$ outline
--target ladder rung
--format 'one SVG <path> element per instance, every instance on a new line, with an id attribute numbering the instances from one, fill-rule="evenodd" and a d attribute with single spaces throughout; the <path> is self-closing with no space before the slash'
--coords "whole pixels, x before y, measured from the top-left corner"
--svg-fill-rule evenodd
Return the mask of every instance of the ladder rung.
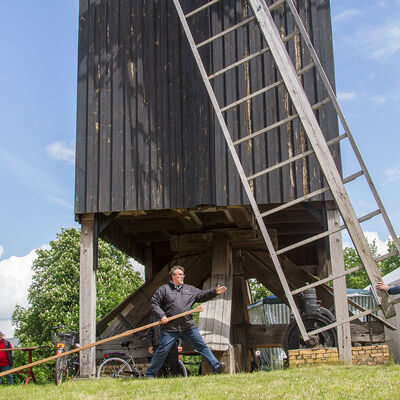
<path id="1" fill-rule="evenodd" d="M 314 153 L 314 149 L 313 151 L 312 149 L 307 151 L 296 156 L 290 158 L 284 161 L 277 164 L 252 175 L 247 178 L 249 182 L 250 181 L 266 174 L 284 166 L 291 163 L 310 155 Z M 346 133 L 341 135 L 327 142 L 328 146 L 331 146 L 337 143 L 347 137 Z"/>
<path id="2" fill-rule="evenodd" d="M 221 1 L 222 0 L 213 0 L 211 1 L 210 1 L 204 5 L 186 14 L 185 13 L 185 18 L 187 18 L 191 17 L 200 12 Z"/>
<path id="3" fill-rule="evenodd" d="M 239 139 L 233 143 L 235 146 L 242 143 L 252 139 L 260 135 L 272 130 L 293 120 L 299 117 L 297 113 L 283 120 L 277 122 L 267 127 L 248 135 L 243 138 Z M 328 96 L 327 98 L 318 103 L 315 104 L 311 107 L 314 111 L 320 108 L 326 104 L 330 102 L 330 98 Z"/>
<path id="4" fill-rule="evenodd" d="M 279 80 L 270 85 L 259 90 L 251 94 L 232 103 L 222 108 L 221 107 L 221 112 L 224 112 L 251 99 L 257 96 L 275 88 L 283 84 L 283 80 Z"/>
<path id="5" fill-rule="evenodd" d="M 270 49 L 268 46 L 264 48 L 238 61 L 208 76 L 210 80 L 215 78 L 220 75 L 225 73 L 257 57 L 269 51 Z M 299 30 L 295 30 L 290 34 L 284 37 L 283 41 L 286 42 L 290 40 L 295 36 L 299 34 Z"/>
<path id="6" fill-rule="evenodd" d="M 347 275 L 358 271 L 364 268 L 362 265 L 360 265 L 347 270 L 344 272 L 338 275 L 334 276 L 329 276 L 326 278 L 319 280 L 308 285 L 292 291 L 292 295 L 295 295 L 304 291 L 312 288 L 317 287 L 323 284 Z"/>
<path id="7" fill-rule="evenodd" d="M 263 213 L 261 213 L 261 217 L 265 217 L 292 206 L 299 203 L 310 199 L 311 198 L 321 194 L 330 190 L 329 187 L 325 187 L 320 189 L 303 196 L 290 202 L 283 204 L 280 206 L 274 208 Z M 347 183 L 363 175 L 363 171 L 360 171 L 356 173 L 352 175 L 351 175 L 343 180 L 343 183 Z"/>
<path id="8" fill-rule="evenodd" d="M 340 225 L 340 226 L 331 230 L 326 231 L 299 242 L 276 251 L 276 254 L 279 255 L 286 252 L 302 246 L 320 239 L 340 231 L 346 229 L 346 225 Z M 366 215 L 358 219 L 360 223 L 370 219 L 377 215 L 378 215 L 382 212 L 379 209 Z"/>
<path id="9" fill-rule="evenodd" d="M 295 295 L 311 288 L 313 288 L 319 286 L 323 284 L 350 274 L 358 271 L 364 268 L 363 264 L 358 266 L 354 267 L 345 271 L 344 272 L 334 276 L 329 276 L 326 278 L 317 281 L 303 287 L 296 289 L 292 291 L 292 295 Z M 374 258 L 375 262 L 378 263 L 384 260 L 397 255 L 399 251 L 395 250 L 393 251 L 382 256 L 381 256 Z"/>
<path id="10" fill-rule="evenodd" d="M 267 8 L 271 11 L 273 11 L 283 5 L 286 1 L 287 0 L 279 0 L 277 1 Z"/>
<path id="11" fill-rule="evenodd" d="M 255 97 L 268 91 L 273 89 L 282 84 L 283 84 L 283 80 L 279 80 L 270 85 L 259 90 L 251 94 L 232 103 L 220 109 L 223 113 L 224 112 L 234 107 Z M 314 67 L 314 63 L 311 63 L 306 66 L 298 71 L 298 75 L 300 76 Z M 328 97 L 328 101 L 330 101 L 330 98 Z"/>
<path id="12" fill-rule="evenodd" d="M 381 308 L 382 307 L 378 306 L 372 309 L 364 311 L 356 315 L 354 315 L 343 320 L 338 322 L 333 323 L 312 331 L 307 332 L 309 336 L 318 334 L 327 330 L 329 330 L 341 325 L 345 323 L 353 321 L 353 320 L 361 318 L 361 317 L 369 315 L 381 309 Z"/>
<path id="13" fill-rule="evenodd" d="M 196 45 L 197 48 L 203 47 L 205 45 L 237 29 L 242 26 L 246 25 L 252 21 L 256 20 L 256 19 L 255 15 L 244 20 L 239 23 L 234 25 L 227 29 L 203 41 Z"/>

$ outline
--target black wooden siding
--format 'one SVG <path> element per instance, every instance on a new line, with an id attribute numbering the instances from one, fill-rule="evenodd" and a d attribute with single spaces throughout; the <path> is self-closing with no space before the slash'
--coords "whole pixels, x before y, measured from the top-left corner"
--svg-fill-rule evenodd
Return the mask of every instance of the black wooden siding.
<path id="1" fill-rule="evenodd" d="M 214 117 L 204 86 L 179 23 L 172 0 L 80 0 L 76 170 L 75 213 L 81 213 L 181 208 L 190 208 L 205 204 L 218 206 L 247 204 L 218 124 Z M 247 173 L 255 172 L 306 150 L 308 145 L 298 123 L 294 121 L 239 147 L 239 152 Z M 259 203 L 282 203 L 323 186 L 320 170 L 312 156 L 307 162 L 301 161 L 256 180 L 254 188 Z M 294 113 L 282 86 L 226 113 L 228 125 L 232 127 L 234 138 L 256 131 Z M 212 82 L 221 105 L 230 103 L 275 81 L 279 76 L 268 53 Z M 203 60 L 210 72 L 220 69 L 264 46 L 255 24 L 251 24 L 201 50 Z M 334 76 L 329 0 L 299 0 L 299 9 L 331 80 Z M 208 11 L 200 14 L 191 20 L 196 41 L 200 41 L 250 16 L 245 0 L 223 0 Z M 305 90 L 314 104 L 327 96 L 313 71 L 303 77 Z M 337 120 L 330 104 L 317 113 L 328 139 L 337 135 Z M 309 57 L 300 44 L 297 48 L 292 40 L 287 47 L 298 68 L 310 63 Z M 285 35 L 293 31 L 293 23 L 283 11 L 273 13 Z M 205 0 L 183 0 L 183 6 L 188 11 L 204 4 Z M 339 165 L 338 147 L 334 147 L 337 159 Z"/>

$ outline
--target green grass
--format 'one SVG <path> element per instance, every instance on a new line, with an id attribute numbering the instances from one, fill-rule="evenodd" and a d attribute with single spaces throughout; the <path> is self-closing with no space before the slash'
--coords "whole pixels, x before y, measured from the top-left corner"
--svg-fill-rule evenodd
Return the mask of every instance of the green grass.
<path id="1" fill-rule="evenodd" d="M 326 366 L 247 374 L 209 376 L 167 379 L 142 380 L 134 379 L 114 380 L 110 379 L 98 380 L 78 380 L 66 382 L 58 387 L 52 384 L 40 385 L 17 385 L 10 387 L 3 385 L 0 389 L 0 399 L 9 400 L 27 399 L 32 400 L 80 399 L 84 400 L 123 399 L 158 399 L 162 400 L 191 399 L 219 400 L 236 399 L 291 399 L 353 399 L 400 399 L 400 366 L 396 365 L 375 367 L 365 366 L 337 366 Z"/>

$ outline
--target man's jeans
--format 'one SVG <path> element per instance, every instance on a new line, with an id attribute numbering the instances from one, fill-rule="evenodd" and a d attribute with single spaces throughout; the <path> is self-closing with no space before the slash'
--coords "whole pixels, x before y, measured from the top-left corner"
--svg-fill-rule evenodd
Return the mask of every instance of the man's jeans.
<path id="1" fill-rule="evenodd" d="M 166 358 L 177 339 L 181 338 L 189 344 L 194 349 L 205 358 L 211 369 L 214 371 L 219 364 L 218 360 L 214 356 L 211 351 L 205 343 L 196 326 L 195 328 L 181 332 L 168 332 L 161 329 L 160 341 L 158 347 L 153 356 L 150 364 L 145 375 L 148 377 L 155 377 L 158 371 L 164 363 Z"/>
<path id="2" fill-rule="evenodd" d="M 8 384 L 13 384 L 13 375 L 11 374 L 5 376 L 7 385 Z M 12 368 L 8 365 L 6 366 L 0 366 L 0 372 L 4 372 L 9 370 Z M 1 382 L 1 377 L 0 379 L 0 384 Z"/>

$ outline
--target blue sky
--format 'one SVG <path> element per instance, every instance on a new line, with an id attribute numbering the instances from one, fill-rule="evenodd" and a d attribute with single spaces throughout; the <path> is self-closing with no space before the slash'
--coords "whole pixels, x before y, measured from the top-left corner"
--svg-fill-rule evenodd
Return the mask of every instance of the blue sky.
<path id="1" fill-rule="evenodd" d="M 2 281 L 19 276 L 19 280 L 7 288 L 8 298 L 0 301 L 0 326 L 3 319 L 6 331 L 11 332 L 8 320 L 16 302 L 26 304 L 26 288 L 30 281 L 30 265 L 34 256 L 33 250 L 47 244 L 62 227 L 75 226 L 73 210 L 74 186 L 74 163 L 78 22 L 78 0 L 41 0 L 35 1 L 2 1 L 0 7 L 3 17 L 0 27 L 2 41 L 2 61 L 0 65 L 1 94 L 0 99 L 0 174 L 2 189 L 1 204 L 0 257 L 0 274 Z M 363 0 L 332 0 L 333 36 L 335 57 L 336 83 L 338 97 L 360 149 L 394 224 L 396 231 L 400 231 L 400 211 L 398 207 L 400 194 L 400 138 L 397 118 L 400 114 L 400 78 L 398 73 L 400 62 L 400 0 L 367 1 Z M 360 215 L 376 208 L 362 185 L 357 184 L 349 189 L 354 206 Z M 376 219 L 362 226 L 385 241 L 388 235 Z M 343 156 L 345 175 L 356 171 L 354 163 L 344 147 Z"/>

